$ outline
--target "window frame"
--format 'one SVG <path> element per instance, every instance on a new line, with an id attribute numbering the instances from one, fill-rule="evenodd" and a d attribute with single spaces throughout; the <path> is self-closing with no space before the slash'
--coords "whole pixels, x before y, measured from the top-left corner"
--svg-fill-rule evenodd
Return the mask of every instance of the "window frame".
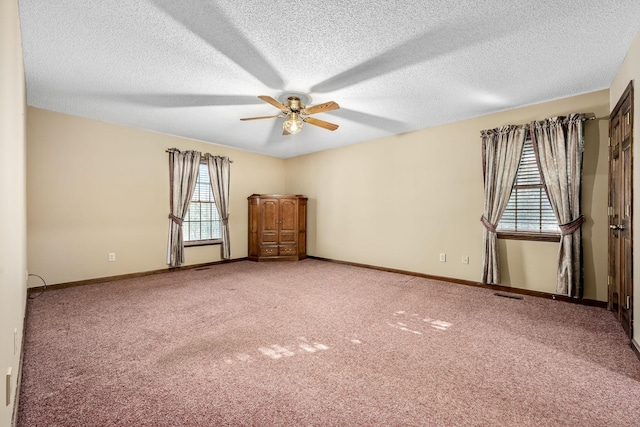
<path id="1" fill-rule="evenodd" d="M 215 239 L 187 240 L 187 234 L 183 227 L 183 242 L 185 247 L 189 247 L 204 246 L 222 244 L 223 242 L 222 237 Z M 199 203 L 212 204 L 216 205 L 214 209 L 217 210 L 217 202 L 215 201 L 215 197 L 212 190 L 212 202 L 199 200 L 194 202 L 193 199 L 189 202 L 189 206 L 192 203 Z M 200 167 L 208 164 L 204 161 L 200 161 L 199 168 L 198 176 L 196 182 L 196 186 L 199 182 L 203 182 L 200 178 Z M 184 223 L 191 222 L 197 222 L 195 221 L 188 221 L 189 210 L 187 210 L 187 214 L 185 217 Z M 208 169 L 207 172 L 207 179 L 211 179 L 208 175 Z M 199 222 L 204 222 L 202 221 L 196 221 Z M 194 193 L 195 196 L 195 190 Z"/>
<path id="2" fill-rule="evenodd" d="M 509 230 L 496 229 L 497 239 L 519 240 L 553 242 L 559 242 L 561 239 L 561 234 L 559 230 L 556 232 L 542 231 L 538 232 L 529 230 L 525 231 Z M 542 182 L 542 178 L 538 163 L 536 162 L 536 168 L 540 176 L 541 184 L 529 184 L 517 185 L 515 182 L 510 194 L 509 198 L 510 200 L 514 189 L 519 188 L 525 189 L 530 188 L 540 188 L 546 192 L 544 185 Z M 518 173 L 520 170 L 520 163 L 525 153 L 524 154 L 524 149 L 518 165 Z M 532 143 L 531 138 L 527 136 L 525 143 Z"/>
<path id="3" fill-rule="evenodd" d="M 503 231 L 502 231 L 497 231 L 497 239 L 516 240 L 538 241 L 549 242 L 560 242 L 561 237 L 561 233 L 554 233 L 542 232 L 538 233 L 534 232 Z"/>

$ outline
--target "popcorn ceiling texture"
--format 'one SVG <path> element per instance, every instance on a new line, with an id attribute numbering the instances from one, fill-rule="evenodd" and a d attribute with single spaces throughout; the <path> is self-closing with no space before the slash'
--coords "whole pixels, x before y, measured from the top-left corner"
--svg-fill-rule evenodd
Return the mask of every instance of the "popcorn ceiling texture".
<path id="1" fill-rule="evenodd" d="M 523 0 L 518 2 L 486 1 L 377 1 L 367 0 L 306 2 L 287 0 L 253 1 L 105 0 L 98 2 L 19 0 L 28 102 L 30 106 L 196 139 L 285 158 L 415 130 L 513 108 L 608 88 L 640 26 L 640 2 L 634 0 L 607 2 L 572 0 L 563 2 Z M 281 119 L 241 122 L 238 118 L 278 114 L 273 107 L 257 99 L 258 95 L 276 96 L 289 90 L 309 94 L 313 104 L 334 100 L 343 108 L 316 116 L 341 126 L 335 133 L 307 125 L 299 135 L 281 136 Z"/>

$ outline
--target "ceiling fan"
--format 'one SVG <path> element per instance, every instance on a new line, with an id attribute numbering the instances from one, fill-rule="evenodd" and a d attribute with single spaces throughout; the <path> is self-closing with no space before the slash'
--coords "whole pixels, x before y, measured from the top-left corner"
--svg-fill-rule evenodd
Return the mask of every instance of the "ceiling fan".
<path id="1" fill-rule="evenodd" d="M 338 125 L 314 118 L 309 116 L 313 114 L 335 110 L 340 108 L 338 104 L 332 101 L 320 104 L 314 106 L 306 107 L 298 96 L 289 96 L 284 104 L 269 96 L 262 95 L 257 97 L 277 108 L 284 114 L 239 119 L 244 121 L 251 120 L 274 118 L 287 118 L 283 123 L 283 135 L 295 134 L 300 132 L 304 123 L 308 123 L 328 130 L 333 131 L 337 129 Z"/>

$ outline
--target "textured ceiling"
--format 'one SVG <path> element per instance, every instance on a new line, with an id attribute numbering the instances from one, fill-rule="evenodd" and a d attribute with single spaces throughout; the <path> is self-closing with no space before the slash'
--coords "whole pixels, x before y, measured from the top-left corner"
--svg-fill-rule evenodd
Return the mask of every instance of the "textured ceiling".
<path id="1" fill-rule="evenodd" d="M 640 1 L 540 0 L 500 1 L 351 0 L 347 1 L 246 0 L 239 2 L 216 0 L 99 0 L 19 0 L 28 105 L 69 114 L 186 137 L 285 158 L 397 134 L 503 110 L 608 88 L 640 26 Z M 243 117 L 274 115 L 279 111 L 256 97 L 260 95 L 278 96 L 290 91 L 308 94 L 312 105 L 333 100 L 342 106 L 338 110 L 313 116 L 341 126 L 333 132 L 306 124 L 299 135 L 282 136 L 282 119 L 239 121 Z"/>

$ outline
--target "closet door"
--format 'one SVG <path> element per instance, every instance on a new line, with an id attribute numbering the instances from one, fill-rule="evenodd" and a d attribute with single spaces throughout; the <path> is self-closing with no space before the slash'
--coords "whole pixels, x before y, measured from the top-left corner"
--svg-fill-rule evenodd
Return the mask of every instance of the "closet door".
<path id="1" fill-rule="evenodd" d="M 609 309 L 616 313 L 625 331 L 629 337 L 633 337 L 633 302 L 632 217 L 633 196 L 632 157 L 633 133 L 633 87 L 631 82 L 611 114 L 610 129 L 609 168 L 609 296 Z"/>

